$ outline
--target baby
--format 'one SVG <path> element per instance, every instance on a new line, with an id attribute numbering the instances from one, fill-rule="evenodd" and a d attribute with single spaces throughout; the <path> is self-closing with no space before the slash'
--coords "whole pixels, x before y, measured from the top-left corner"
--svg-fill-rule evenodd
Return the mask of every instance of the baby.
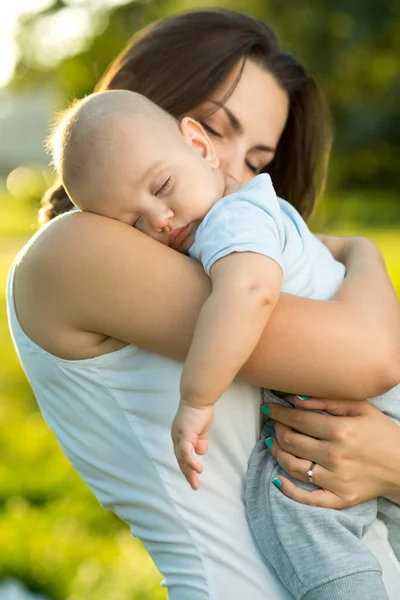
<path id="1" fill-rule="evenodd" d="M 344 266 L 334 260 L 327 248 L 310 232 L 302 218 L 290 204 L 276 197 L 270 178 L 267 174 L 258 175 L 242 188 L 223 176 L 211 141 L 199 123 L 189 117 L 184 117 L 180 123 L 146 98 L 130 91 L 109 91 L 92 95 L 77 103 L 65 113 L 50 140 L 54 163 L 64 186 L 73 203 L 80 209 L 118 220 L 139 230 L 171 248 L 199 260 L 212 281 L 212 293 L 203 305 L 181 377 L 180 404 L 172 426 L 174 449 L 180 468 L 193 489 L 197 489 L 202 468 L 194 454 L 203 455 L 207 451 L 208 433 L 213 421 L 214 405 L 231 383 L 256 346 L 282 291 L 320 300 L 331 299 L 345 276 Z M 262 455 L 262 475 L 248 481 L 247 498 L 248 506 L 257 508 L 248 516 L 256 538 L 265 554 L 295 597 L 302 597 L 303 589 L 282 559 L 283 540 L 272 552 L 277 514 L 264 514 L 260 503 L 279 507 L 285 497 L 277 489 L 268 504 L 265 499 L 270 493 L 269 483 L 279 467 L 264 446 L 263 452 L 257 451 L 256 463 Z M 358 555 L 354 572 L 359 573 L 359 562 L 365 571 L 377 573 L 376 561 L 355 533 L 353 547 L 347 540 L 344 568 L 349 573 L 349 556 Z M 304 521 L 304 529 L 313 529 L 313 522 L 305 518 L 310 507 L 290 501 L 294 508 L 280 507 L 290 522 Z M 349 518 L 349 530 L 357 518 L 362 522 L 361 531 L 376 517 L 376 506 Z M 330 520 L 326 530 L 327 539 L 343 529 L 343 521 Z M 372 596 L 364 594 L 361 598 L 385 598 L 379 573 Z M 296 574 L 296 561 L 305 557 L 303 551 L 299 557 L 291 556 L 290 565 Z M 328 594 L 320 597 L 340 598 L 331 587 Z M 332 554 L 324 536 L 328 564 Z M 313 552 L 313 568 L 318 572 L 317 558 Z M 335 575 L 333 583 L 342 577 L 339 570 Z M 273 436 L 273 424 L 269 423 L 268 433 Z M 321 574 L 328 569 L 322 560 Z M 352 598 L 360 597 L 350 588 Z"/>
<path id="2" fill-rule="evenodd" d="M 201 469 L 193 454 L 205 454 L 207 446 L 207 434 L 212 422 L 214 404 L 231 383 L 254 349 L 275 305 L 282 287 L 282 266 L 289 271 L 286 279 L 296 283 L 296 293 L 311 297 L 330 298 L 343 279 L 344 267 L 333 260 L 328 250 L 308 230 L 301 218 L 289 204 L 278 201 L 268 174 L 256 177 L 239 192 L 240 186 L 226 180 L 219 168 L 219 162 L 210 139 L 199 123 L 186 116 L 180 123 L 143 96 L 127 91 L 110 91 L 91 96 L 76 104 L 65 114 L 51 139 L 54 161 L 68 195 L 78 208 L 118 220 L 136 228 L 160 242 L 200 260 L 212 280 L 213 290 L 201 312 L 182 374 L 180 406 L 173 425 L 173 436 L 175 451 L 181 469 L 194 489 L 198 489 Z M 291 243 L 287 243 L 289 226 Z"/>
<path id="3" fill-rule="evenodd" d="M 252 181 L 241 196 L 227 195 L 239 186 L 233 182 L 227 182 L 219 168 L 219 162 L 209 138 L 199 123 L 187 117 L 180 123 L 141 95 L 125 91 L 114 91 L 93 95 L 74 105 L 65 115 L 52 137 L 53 157 L 65 188 L 73 203 L 80 209 L 116 219 L 140 230 L 163 244 L 201 260 L 212 280 L 213 292 L 202 309 L 181 378 L 181 401 L 172 429 L 175 452 L 182 471 L 194 489 L 200 485 L 197 475 L 202 469 L 192 453 L 205 454 L 207 446 L 207 433 L 212 423 L 214 404 L 230 384 L 255 347 L 278 298 L 282 280 L 279 237 L 284 235 L 273 222 L 280 211 L 269 177 L 264 175 Z M 338 283 L 343 278 L 343 267 L 336 263 Z M 325 248 L 324 252 L 331 268 L 333 260 Z M 264 204 L 271 204 L 272 218 L 264 208 Z M 268 241 L 270 227 L 275 242 Z M 251 204 L 255 217 L 247 215 Z M 271 252 L 276 241 L 279 246 Z"/>

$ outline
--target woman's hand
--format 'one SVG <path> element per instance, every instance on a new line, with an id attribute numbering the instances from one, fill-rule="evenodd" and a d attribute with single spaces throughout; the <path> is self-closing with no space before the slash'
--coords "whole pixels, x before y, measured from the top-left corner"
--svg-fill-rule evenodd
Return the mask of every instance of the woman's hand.
<path id="1" fill-rule="evenodd" d="M 312 461 L 316 463 L 314 470 L 314 483 L 323 489 L 310 492 L 298 487 L 285 477 L 281 477 L 283 493 L 294 500 L 308 505 L 339 509 L 351 506 L 379 496 L 384 496 L 398 502 L 400 498 L 400 428 L 370 403 L 366 401 L 307 399 L 309 400 L 296 400 L 296 404 L 301 408 L 328 412 L 332 415 L 326 415 L 269 404 L 271 419 L 275 420 L 276 436 L 273 440 L 271 452 L 282 468 L 292 477 L 304 482 L 308 482 L 307 472 Z"/>
<path id="2" fill-rule="evenodd" d="M 341 263 L 346 264 L 350 252 L 355 248 L 368 248 L 379 254 L 379 250 L 376 246 L 370 239 L 363 236 L 346 236 L 346 237 L 334 235 L 322 234 L 315 234 L 318 239 L 328 248 L 335 259 Z"/>
<path id="3" fill-rule="evenodd" d="M 318 239 L 328 248 L 335 259 L 340 262 L 345 263 L 346 248 L 351 238 L 346 237 L 329 235 L 325 234 L 315 234 Z"/>

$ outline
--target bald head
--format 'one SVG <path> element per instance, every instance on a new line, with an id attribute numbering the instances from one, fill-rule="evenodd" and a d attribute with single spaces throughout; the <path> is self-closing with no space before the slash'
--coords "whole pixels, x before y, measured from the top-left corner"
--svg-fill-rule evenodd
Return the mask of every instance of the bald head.
<path id="1" fill-rule="evenodd" d="M 129 129 L 130 135 L 129 144 L 140 144 L 140 136 L 134 136 L 135 124 L 148 125 L 149 134 L 172 133 L 177 134 L 179 130 L 174 118 L 142 95 L 127 90 L 114 90 L 93 94 L 77 102 L 59 117 L 58 123 L 49 137 L 48 148 L 52 155 L 53 163 L 67 192 L 74 204 L 81 209 L 93 210 L 94 203 L 98 201 L 100 190 L 105 189 L 105 179 L 110 173 L 123 145 L 123 137 Z"/>

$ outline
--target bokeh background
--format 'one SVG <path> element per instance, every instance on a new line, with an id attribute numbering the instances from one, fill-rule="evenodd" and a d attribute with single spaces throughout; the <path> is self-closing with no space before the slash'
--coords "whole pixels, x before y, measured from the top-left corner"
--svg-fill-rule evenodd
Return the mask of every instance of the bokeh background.
<path id="1" fill-rule="evenodd" d="M 400 0 L 261 0 L 202 2 L 147 0 L 128 2 L 121 0 L 13 0 L 6 9 L 4 1 L 0 10 L 0 288 L 3 294 L 7 271 L 14 256 L 37 228 L 37 212 L 41 195 L 53 179 L 43 147 L 53 111 L 63 108 L 73 99 L 91 92 L 96 81 L 133 33 L 154 20 L 190 7 L 213 6 L 232 8 L 260 18 L 277 30 L 285 51 L 291 51 L 310 68 L 326 95 L 333 114 L 336 132 L 327 190 L 311 222 L 313 230 L 345 234 L 361 233 L 370 236 L 381 248 L 393 281 L 400 297 L 400 9 Z M 0 309 L 0 597 L 5 600 L 12 589 L 16 598 L 46 597 L 55 600 L 128 600 L 166 599 L 166 592 L 159 588 L 161 578 L 139 542 L 131 538 L 127 526 L 101 508 L 67 462 L 41 416 L 15 355 L 7 330 L 4 299 Z"/>

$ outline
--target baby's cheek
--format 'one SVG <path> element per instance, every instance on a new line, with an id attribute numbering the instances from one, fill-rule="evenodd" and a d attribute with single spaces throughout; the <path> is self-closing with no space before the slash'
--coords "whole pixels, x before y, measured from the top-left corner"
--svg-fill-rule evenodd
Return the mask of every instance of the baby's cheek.
<path id="1" fill-rule="evenodd" d="M 141 220 L 135 225 L 135 229 L 136 229 L 155 240 L 165 245 L 168 245 L 168 234 L 161 232 L 156 232 L 152 226 L 143 219 L 139 219 Z"/>
<path id="2" fill-rule="evenodd" d="M 153 229 L 148 235 L 158 242 L 168 246 L 168 234 L 165 233 L 155 232 Z"/>

